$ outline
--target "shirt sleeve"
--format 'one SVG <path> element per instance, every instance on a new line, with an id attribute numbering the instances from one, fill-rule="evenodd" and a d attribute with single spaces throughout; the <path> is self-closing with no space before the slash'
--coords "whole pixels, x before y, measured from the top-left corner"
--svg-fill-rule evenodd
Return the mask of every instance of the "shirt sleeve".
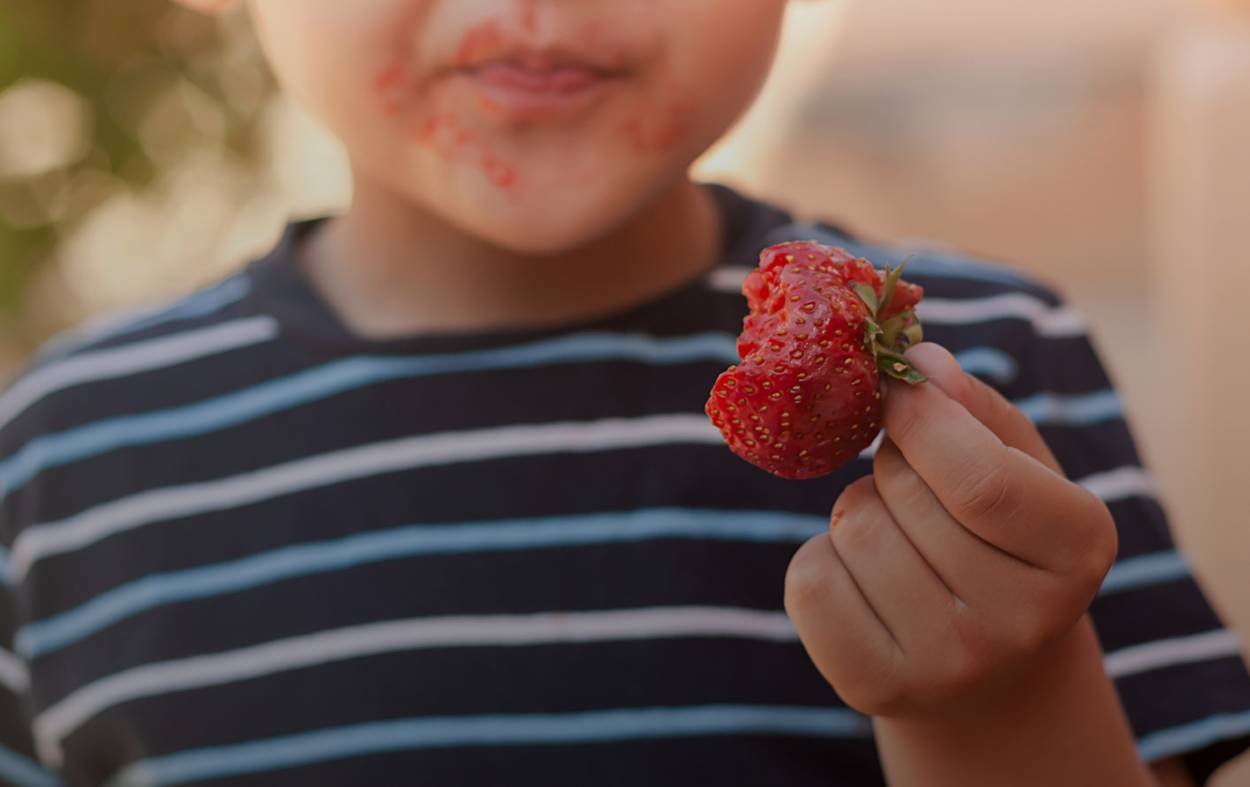
<path id="1" fill-rule="evenodd" d="M 1153 479 L 1143 467 L 1127 423 L 1123 406 L 1077 315 L 1057 301 L 1050 316 L 1037 322 L 1029 358 L 1022 359 L 1022 381 L 1032 393 L 1017 403 L 1038 426 L 1070 478 L 1100 497 L 1114 515 L 1119 537 L 1119 554 L 1090 610 L 1105 654 L 1105 668 L 1114 681 L 1133 729 L 1141 757 L 1148 762 L 1181 756 L 1198 784 L 1204 784 L 1214 770 L 1250 746 L 1250 682 L 1237 636 L 1222 622 L 1195 581 L 1185 556 L 1177 549 Z"/>

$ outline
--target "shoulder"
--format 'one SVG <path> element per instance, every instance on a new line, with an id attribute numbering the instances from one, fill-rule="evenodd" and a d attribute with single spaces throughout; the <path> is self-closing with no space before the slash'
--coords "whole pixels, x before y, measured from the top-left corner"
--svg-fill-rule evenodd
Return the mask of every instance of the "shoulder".
<path id="1" fill-rule="evenodd" d="M 48 364 L 143 339 L 154 338 L 191 327 L 220 321 L 238 313 L 238 308 L 251 293 L 251 279 L 245 271 L 241 271 L 187 293 L 153 304 L 124 309 L 93 317 L 49 339 L 35 351 L 28 371 Z"/>
<path id="2" fill-rule="evenodd" d="M 276 323 L 270 318 L 257 312 L 248 299 L 252 286 L 247 271 L 239 271 L 220 280 L 160 304 L 126 310 L 91 319 L 48 340 L 37 349 L 15 376 L 0 382 L 0 455 L 31 438 L 35 433 L 62 428 L 72 423 L 102 417 L 107 411 L 128 410 L 126 391 L 152 385 L 154 375 L 185 374 L 195 361 L 220 352 L 265 342 L 276 335 Z"/>

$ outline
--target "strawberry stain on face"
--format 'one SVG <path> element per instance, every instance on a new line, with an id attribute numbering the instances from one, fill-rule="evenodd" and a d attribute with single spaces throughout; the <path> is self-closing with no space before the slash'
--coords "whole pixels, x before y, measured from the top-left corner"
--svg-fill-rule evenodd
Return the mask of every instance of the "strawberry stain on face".
<path id="1" fill-rule="evenodd" d="M 404 67 L 402 62 L 396 61 L 389 66 L 375 77 L 373 87 L 375 92 L 380 93 L 388 90 L 398 84 L 402 79 L 404 75 Z"/>
<path id="2" fill-rule="evenodd" d="M 488 153 L 484 153 L 481 158 L 481 165 L 489 180 L 498 187 L 506 189 L 515 185 L 517 181 L 517 174 L 514 168 L 500 161 Z"/>
<path id="3" fill-rule="evenodd" d="M 500 50 L 503 45 L 503 37 L 498 24 L 494 21 L 486 21 L 470 29 L 463 37 L 453 60 L 454 64 L 458 66 L 463 66 L 471 64 L 491 56 Z"/>
<path id="4" fill-rule="evenodd" d="M 691 127 L 694 117 L 694 103 L 689 97 L 682 95 L 675 95 L 628 119 L 622 129 L 635 151 L 641 154 L 657 154 L 669 151 L 676 145 Z"/>
<path id="5" fill-rule="evenodd" d="M 430 150 L 449 162 L 470 163 L 480 170 L 490 183 L 517 196 L 515 190 L 519 184 L 519 177 L 515 168 L 502 160 L 482 144 L 471 130 L 463 126 L 456 114 L 441 114 L 435 113 L 426 118 L 411 136 L 417 144 Z"/>
<path id="6" fill-rule="evenodd" d="M 447 95 L 422 82 L 415 72 L 413 56 L 409 46 L 405 45 L 371 78 L 368 88 L 386 116 L 394 119 L 402 135 L 446 162 L 469 166 L 493 186 L 509 193 L 513 199 L 518 199 L 519 175 L 515 167 L 500 158 L 463 119 L 454 103 L 456 97 Z M 466 32 L 454 56 L 454 65 L 462 67 L 493 56 L 503 44 L 503 37 L 497 22 L 487 21 Z M 483 95 L 474 98 L 478 109 L 491 114 L 503 113 L 503 108 Z"/>
<path id="7" fill-rule="evenodd" d="M 398 116 L 402 110 L 401 99 L 405 85 L 406 68 L 402 60 L 397 60 L 375 76 L 372 85 L 372 92 L 380 102 L 384 113 L 388 116 L 393 117 Z"/>

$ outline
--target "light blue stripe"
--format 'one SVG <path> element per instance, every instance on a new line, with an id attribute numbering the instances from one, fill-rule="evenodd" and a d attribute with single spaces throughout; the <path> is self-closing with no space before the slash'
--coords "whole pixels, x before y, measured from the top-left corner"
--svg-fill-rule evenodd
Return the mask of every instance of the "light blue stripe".
<path id="1" fill-rule="evenodd" d="M 1005 285 L 1018 289 L 1035 290 L 1037 285 L 1020 273 L 1004 267 L 960 257 L 937 250 L 917 247 L 888 250 L 893 263 L 901 262 L 910 255 L 915 255 L 907 264 L 907 272 L 916 277 L 971 279 Z"/>
<path id="2" fill-rule="evenodd" d="M 1099 595 L 1104 595 L 1191 577 L 1191 571 L 1184 557 L 1177 550 L 1124 559 L 1113 565 L 1102 585 Z"/>
<path id="3" fill-rule="evenodd" d="M 567 547 L 669 538 L 683 538 L 732 541 L 800 543 L 825 530 L 827 518 L 777 512 L 725 511 L 660 508 L 630 512 L 434 525 L 413 525 L 346 537 L 342 539 L 290 546 L 228 562 L 150 576 L 116 587 L 75 608 L 18 629 L 15 649 L 29 660 L 70 645 L 120 621 L 156 607 L 240 591 L 288 579 L 355 567 L 364 564 L 421 555 Z"/>
<path id="4" fill-rule="evenodd" d="M 215 288 L 189 296 L 180 303 L 163 312 L 139 319 L 132 323 L 118 327 L 115 331 L 110 331 L 111 336 L 143 330 L 157 325 L 184 319 L 192 319 L 213 313 L 245 298 L 251 290 L 250 280 L 245 275 L 237 275 L 227 279 Z"/>
<path id="5" fill-rule="evenodd" d="M 63 783 L 55 774 L 35 762 L 0 745 L 0 778 L 19 787 L 60 787 Z"/>
<path id="6" fill-rule="evenodd" d="M 0 499 L 43 471 L 127 446 L 147 445 L 228 428 L 286 409 L 387 380 L 458 372 L 612 360 L 621 360 L 660 364 L 676 364 L 696 361 L 737 362 L 735 337 L 722 333 L 707 333 L 671 339 L 661 339 L 639 334 L 579 334 L 523 346 L 453 354 L 410 357 L 357 357 L 338 361 L 209 400 L 146 414 L 113 418 L 33 440 L 0 467 Z"/>
<path id="7" fill-rule="evenodd" d="M 196 781 L 259 773 L 372 754 L 427 748 L 497 746 L 587 744 L 643 739 L 744 734 L 763 734 L 817 738 L 867 738 L 872 730 L 867 718 L 846 709 L 786 706 L 712 705 L 682 708 L 647 708 L 555 714 L 430 717 L 376 722 L 340 727 L 240 744 L 187 751 L 135 763 L 116 776 L 106 787 L 161 787 Z"/>
<path id="8" fill-rule="evenodd" d="M 5 585 L 12 585 L 12 575 L 10 569 L 10 550 L 6 547 L 0 545 L 0 584 Z"/>
<path id="9" fill-rule="evenodd" d="M 93 344 L 159 325 L 183 319 L 191 319 L 209 315 L 245 298 L 251 290 L 251 281 L 244 275 L 236 275 L 225 280 L 215 287 L 193 294 L 170 306 L 144 316 L 136 316 L 117 324 L 106 326 L 96 331 L 71 328 L 63 334 L 52 338 L 38 352 L 39 362 L 46 362 L 89 347 Z"/>
<path id="10" fill-rule="evenodd" d="M 1012 356 L 999 350 L 987 347 L 979 347 L 963 351 L 955 355 L 956 360 L 964 371 L 970 374 L 986 376 L 1003 385 L 1012 382 L 1018 374 L 1018 363 Z"/>
<path id="11" fill-rule="evenodd" d="M 1050 393 L 1043 393 L 1015 402 L 1016 406 L 1034 423 L 1040 425 L 1075 426 L 1087 426 L 1123 418 L 1124 413 L 1122 404 L 1115 390 L 1108 389 L 1094 393 L 1077 395 L 1062 395 Z"/>
<path id="12" fill-rule="evenodd" d="M 1146 761 L 1151 762 L 1183 753 L 1198 750 L 1219 741 L 1250 734 L 1250 711 L 1230 714 L 1220 714 L 1184 725 L 1151 733 L 1139 739 L 1137 746 L 1140 757 Z"/>

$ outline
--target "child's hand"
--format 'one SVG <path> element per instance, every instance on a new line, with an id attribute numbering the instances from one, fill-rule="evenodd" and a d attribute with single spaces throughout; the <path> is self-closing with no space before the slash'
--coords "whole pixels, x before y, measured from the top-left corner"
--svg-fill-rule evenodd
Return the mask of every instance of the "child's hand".
<path id="1" fill-rule="evenodd" d="M 1045 657 L 1046 646 L 1063 638 L 1081 618 L 1115 557 L 1116 533 L 1109 511 L 1095 496 L 1066 479 L 1037 431 L 1023 414 L 985 384 L 963 373 L 947 351 L 930 344 L 915 346 L 907 355 L 932 381 L 918 386 L 892 385 L 884 407 L 887 438 L 876 456 L 874 474 L 849 486 L 834 506 L 832 533 L 811 539 L 792 559 L 786 581 L 785 605 L 812 660 L 849 706 L 875 716 L 904 717 L 961 712 L 1008 685 Z"/>

